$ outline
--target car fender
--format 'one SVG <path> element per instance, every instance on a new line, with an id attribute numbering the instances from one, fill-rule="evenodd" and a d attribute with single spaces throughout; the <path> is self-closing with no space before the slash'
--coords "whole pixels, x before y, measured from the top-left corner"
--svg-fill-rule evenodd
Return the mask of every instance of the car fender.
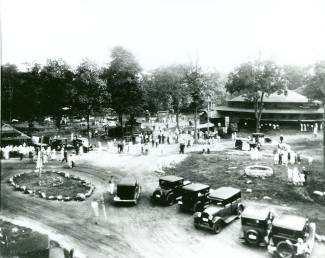
<path id="1" fill-rule="evenodd" d="M 217 216 L 215 216 L 212 220 L 212 222 L 213 224 L 217 222 L 217 221 L 221 221 L 224 222 L 224 221 L 221 217 Z"/>

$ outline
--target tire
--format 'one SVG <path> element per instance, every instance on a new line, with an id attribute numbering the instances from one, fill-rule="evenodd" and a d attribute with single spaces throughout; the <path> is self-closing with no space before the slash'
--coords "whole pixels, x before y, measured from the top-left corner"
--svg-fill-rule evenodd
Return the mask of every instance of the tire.
<path id="1" fill-rule="evenodd" d="M 247 230 L 249 231 L 245 232 L 245 242 L 248 244 L 257 246 L 260 242 L 260 234 L 255 230 Z M 255 236 L 255 239 L 251 239 L 253 238 L 249 236 Z"/>
<path id="2" fill-rule="evenodd" d="M 213 232 L 216 234 L 220 233 L 222 231 L 223 225 L 222 221 L 220 220 L 218 220 L 218 221 L 214 223 L 213 228 Z"/>
<path id="3" fill-rule="evenodd" d="M 278 257 L 283 258 L 293 258 L 295 255 L 294 247 L 288 243 L 284 241 L 282 241 L 277 244 L 277 248 L 276 250 Z"/>

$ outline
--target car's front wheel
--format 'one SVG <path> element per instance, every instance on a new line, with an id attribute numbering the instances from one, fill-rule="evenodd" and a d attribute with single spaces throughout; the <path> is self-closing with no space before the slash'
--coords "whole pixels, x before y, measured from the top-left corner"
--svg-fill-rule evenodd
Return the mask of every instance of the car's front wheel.
<path id="1" fill-rule="evenodd" d="M 215 222 L 213 226 L 213 230 L 215 234 L 217 234 L 221 232 L 223 225 L 222 221 L 220 220 L 216 222 Z"/>

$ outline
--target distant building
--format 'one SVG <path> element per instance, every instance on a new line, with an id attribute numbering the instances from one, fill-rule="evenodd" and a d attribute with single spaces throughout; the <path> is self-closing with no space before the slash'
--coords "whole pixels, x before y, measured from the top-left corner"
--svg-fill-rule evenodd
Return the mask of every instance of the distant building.
<path id="1" fill-rule="evenodd" d="M 274 93 L 269 96 L 264 98 L 264 102 L 263 111 L 261 119 L 261 124 L 270 123 L 274 123 L 287 126 L 298 126 L 302 123 L 321 123 L 324 111 L 322 107 L 322 103 L 318 101 L 311 101 L 306 97 L 292 90 L 285 90 L 282 94 Z M 227 105 L 223 106 L 217 106 L 216 109 L 217 110 L 219 119 L 222 118 L 229 117 L 231 123 L 238 123 L 239 128 L 246 127 L 255 127 L 255 114 L 253 102 L 248 102 L 242 95 L 227 101 Z"/>

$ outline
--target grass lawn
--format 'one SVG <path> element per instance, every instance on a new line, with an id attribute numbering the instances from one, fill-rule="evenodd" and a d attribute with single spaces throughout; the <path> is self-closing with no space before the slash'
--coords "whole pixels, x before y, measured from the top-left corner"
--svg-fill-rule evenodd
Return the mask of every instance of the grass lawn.
<path id="1" fill-rule="evenodd" d="M 223 186 L 232 186 L 242 189 L 243 195 L 243 199 L 254 200 L 262 200 L 264 196 L 272 197 L 270 202 L 274 204 L 292 206 L 297 208 L 296 213 L 308 217 L 312 221 L 317 223 L 318 233 L 325 234 L 325 197 L 317 198 L 312 194 L 316 189 L 325 192 L 325 173 L 323 170 L 323 165 L 321 161 L 315 160 L 311 166 L 312 174 L 308 179 L 308 185 L 305 187 L 292 186 L 287 184 L 287 168 L 282 165 L 273 165 L 273 160 L 272 151 L 275 145 L 265 145 L 263 147 L 265 155 L 261 161 L 251 161 L 249 153 L 230 149 L 226 151 L 213 153 L 204 155 L 195 153 L 190 154 L 188 158 L 173 168 L 165 168 L 166 173 L 181 176 L 194 182 L 199 182 L 208 184 L 214 189 Z M 274 172 L 273 176 L 269 178 L 250 178 L 243 176 L 241 172 L 248 166 L 255 164 L 264 165 L 273 168 Z M 291 146 L 295 151 L 295 146 L 302 148 L 310 148 L 311 152 L 320 151 L 320 144 L 313 144 L 309 142 L 297 142 Z M 300 168 L 309 166 L 304 158 L 301 164 L 296 166 Z M 252 189 L 251 193 L 245 191 L 247 189 Z M 249 184 L 245 183 L 249 180 L 253 181 Z"/>

